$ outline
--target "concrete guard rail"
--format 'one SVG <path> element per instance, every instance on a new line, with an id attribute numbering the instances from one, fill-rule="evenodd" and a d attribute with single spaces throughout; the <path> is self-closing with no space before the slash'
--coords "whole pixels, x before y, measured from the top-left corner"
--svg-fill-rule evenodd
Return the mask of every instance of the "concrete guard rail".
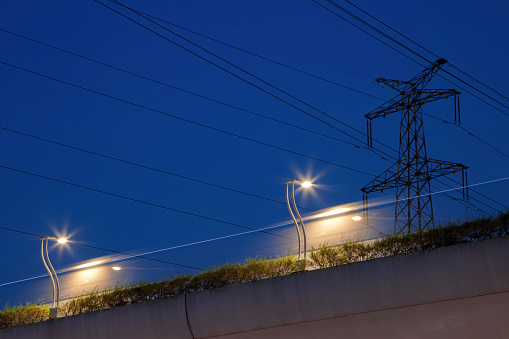
<path id="1" fill-rule="evenodd" d="M 173 298 L 130 305 L 1 330 L 0 339 L 17 339 L 66 338 L 81 339 L 120 338 L 124 339 L 137 338 L 149 339 L 156 338 L 228 338 L 232 339 L 277 338 L 346 338 L 351 339 L 378 338 L 434 338 L 509 338 L 509 238 L 501 238 L 442 248 L 431 251 L 408 254 L 300 273 L 277 278 L 230 286 L 215 290 L 195 292 Z"/>

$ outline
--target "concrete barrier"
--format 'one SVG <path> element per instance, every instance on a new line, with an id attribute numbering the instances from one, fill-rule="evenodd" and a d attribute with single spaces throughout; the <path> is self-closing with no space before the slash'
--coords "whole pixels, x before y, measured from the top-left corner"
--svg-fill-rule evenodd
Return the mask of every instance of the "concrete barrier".
<path id="1" fill-rule="evenodd" d="M 0 330 L 0 338 L 39 339 L 52 338 L 78 339 L 85 338 L 89 339 L 114 338 L 128 339 L 135 338 L 173 338 L 192 339 L 186 317 L 186 306 L 185 295 L 179 297 L 157 301 L 123 306 L 106 310 L 93 312 L 11 328 Z"/>
<path id="2" fill-rule="evenodd" d="M 301 273 L 289 276 L 225 287 L 217 290 L 203 291 L 161 301 L 132 305 L 34 324 L 0 331 L 0 338 L 133 338 L 329 338 L 347 337 L 352 338 L 509 338 L 509 237 L 443 248 L 434 251 L 409 254 Z"/>

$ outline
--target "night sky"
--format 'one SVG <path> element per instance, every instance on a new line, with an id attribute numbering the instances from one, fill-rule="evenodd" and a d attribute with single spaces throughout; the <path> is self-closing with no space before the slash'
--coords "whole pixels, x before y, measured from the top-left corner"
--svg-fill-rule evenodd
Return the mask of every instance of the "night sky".
<path id="1" fill-rule="evenodd" d="M 51 284 L 40 258 L 40 240 L 36 235 L 63 236 L 85 245 L 133 254 L 167 250 L 145 255 L 155 261 L 140 258 L 108 262 L 126 257 L 90 247 L 51 244 L 50 257 L 58 272 L 92 261 L 102 261 L 98 267 L 60 274 L 64 298 L 88 290 L 195 270 L 259 255 L 268 257 L 296 250 L 296 240 L 258 232 L 209 241 L 214 239 L 274 226 L 266 231 L 292 238 L 296 236 L 286 207 L 284 203 L 286 179 L 313 180 L 312 191 L 297 190 L 298 205 L 314 211 L 340 206 L 351 208 L 344 216 L 310 224 L 309 244 L 374 238 L 393 229 L 395 190 L 371 194 L 370 201 L 388 203 L 370 212 L 371 228 L 350 218 L 360 214 L 361 188 L 393 163 L 365 149 L 366 114 L 398 94 L 394 90 L 374 83 L 376 77 L 409 80 L 438 58 L 341 0 L 335 2 L 406 45 L 425 58 L 415 55 L 322 0 L 317 1 L 411 58 L 408 58 L 309 0 L 245 1 L 217 0 L 123 1 L 127 5 L 168 22 L 153 20 L 168 30 L 112 2 L 102 1 L 112 10 L 95 1 L 45 1 L 23 0 L 4 2 L 0 14 L 0 205 L 0 227 L 35 234 L 29 235 L 1 229 L 0 304 L 51 299 Z M 467 165 L 469 184 L 483 183 L 470 192 L 470 204 L 462 204 L 460 191 L 449 191 L 450 197 L 432 195 L 436 222 L 498 212 L 509 205 L 508 138 L 509 100 L 468 77 L 464 72 L 507 97 L 509 45 L 508 1 L 501 1 L 395 1 L 358 0 L 354 4 L 450 63 L 443 68 L 491 97 L 488 97 L 442 71 L 427 88 L 460 90 L 462 128 L 454 125 L 454 101 L 446 99 L 423 107 L 428 157 Z M 399 141 L 399 114 L 373 121 L 373 137 L 396 149 Z M 298 72 L 182 29 L 184 28 L 302 71 Z M 434 182 L 433 193 L 450 187 Z M 445 177 L 442 181 L 454 188 L 461 186 Z M 123 267 L 119 272 L 111 270 L 112 265 Z M 459 172 L 450 179 L 461 181 Z M 79 56 L 118 68 L 107 67 Z M 51 48 L 26 38 L 59 48 Z"/>

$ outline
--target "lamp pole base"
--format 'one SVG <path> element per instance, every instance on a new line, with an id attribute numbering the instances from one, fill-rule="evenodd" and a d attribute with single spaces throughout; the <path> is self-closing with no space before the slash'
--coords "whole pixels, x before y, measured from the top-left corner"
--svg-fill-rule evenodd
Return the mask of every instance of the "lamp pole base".
<path id="1" fill-rule="evenodd" d="M 56 319 L 58 315 L 58 308 L 56 307 L 52 308 L 50 308 L 49 311 L 49 319 Z"/>

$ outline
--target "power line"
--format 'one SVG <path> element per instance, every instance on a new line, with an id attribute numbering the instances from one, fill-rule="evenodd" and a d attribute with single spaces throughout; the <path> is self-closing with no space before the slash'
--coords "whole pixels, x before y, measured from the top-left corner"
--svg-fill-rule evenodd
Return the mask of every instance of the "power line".
<path id="1" fill-rule="evenodd" d="M 198 94 L 151 78 L 108 64 L 55 46 L 21 35 L 17 33 L 0 28 L 0 31 L 2 31 L 13 35 L 54 49 L 83 59 L 133 76 L 176 90 L 216 103 L 265 119 L 298 129 L 347 144 L 348 144 L 357 148 L 362 148 L 371 151 L 366 147 L 341 139 L 319 132 L 270 117 L 250 110 L 226 103 L 222 101 Z"/>
<path id="2" fill-rule="evenodd" d="M 202 271 L 203 269 L 192 266 L 180 264 L 152 258 L 144 256 L 145 255 L 137 255 L 119 251 L 104 248 L 85 244 L 70 240 L 68 240 L 68 242 L 79 246 L 100 250 L 112 253 L 125 255 L 131 258 L 137 258 L 144 259 L 157 262 L 164 263 L 168 264 L 185 268 L 188 268 L 197 270 Z"/>
<path id="3" fill-rule="evenodd" d="M 509 98 L 496 90 L 489 86 L 483 82 L 479 80 L 465 72 L 455 66 L 451 64 L 450 65 L 451 67 L 462 73 L 468 77 L 479 83 L 487 88 L 491 90 L 497 94 L 508 100 L 509 100 Z"/>
<path id="4" fill-rule="evenodd" d="M 142 11 L 132 8 L 134 12 L 142 14 L 152 18 L 183 30 L 218 43 L 229 47 L 242 52 L 256 57 L 264 60 L 284 67 L 295 71 L 338 86 L 378 100 L 384 100 L 380 98 L 364 92 L 322 77 L 316 75 L 291 66 L 287 65 L 283 63 L 263 56 L 235 46 L 230 44 L 200 33 L 181 26 L 163 19 L 157 17 Z M 107 0 L 113 3 L 115 2 L 112 0 Z"/>
<path id="5" fill-rule="evenodd" d="M 21 234 L 33 236 L 41 238 L 45 236 L 29 232 L 13 229 L 0 226 L 0 229 L 13 232 L 19 233 Z"/>
<path id="6" fill-rule="evenodd" d="M 96 94 L 140 108 L 189 123 L 232 136 L 266 146 L 286 152 L 304 157 L 338 167 L 363 174 L 373 176 L 375 175 L 345 166 L 329 161 L 310 156 L 294 151 L 267 143 L 230 132 L 204 124 L 200 123 L 174 115 L 155 109 L 126 100 L 119 98 L 100 92 L 81 86 L 49 76 L 14 65 L 1 61 L 0 64 L 1 64 L 36 75 L 55 81 L 77 88 Z"/>
<path id="7" fill-rule="evenodd" d="M 489 208 L 495 210 L 493 211 L 498 211 L 498 209 L 487 204 L 471 196 L 469 196 L 469 199 L 471 199 Z M 435 181 L 452 189 L 453 189 L 453 187 L 444 182 L 439 180 L 440 179 L 435 179 Z M 451 180 L 454 182 L 459 184 L 458 182 L 453 179 L 449 178 L 449 180 Z M 480 193 L 476 192 L 474 193 L 478 193 L 478 194 Z M 473 191 L 473 190 L 474 189 L 470 190 Z M 500 205 L 504 206 L 501 204 L 500 204 Z M 447 176 L 446 178 L 448 178 Z M 466 185 L 465 187 L 467 187 Z"/>
<path id="8" fill-rule="evenodd" d="M 270 117 L 245 109 L 220 101 L 170 85 L 135 73 L 95 60 L 61 48 L 15 33 L 4 29 L 0 28 L 1 31 L 5 32 L 30 41 L 49 47 L 74 56 L 114 69 L 140 78 L 177 90 L 217 103 L 266 119 L 282 124 L 302 130 L 318 135 L 354 146 L 357 148 L 362 148 L 375 153 L 380 156 L 375 149 L 362 146 L 318 132 L 289 123 Z M 382 100 L 384 99 L 376 98 Z M 36 74 L 38 73 L 32 72 Z"/>
<path id="9" fill-rule="evenodd" d="M 495 200 L 484 195 L 477 191 L 472 188 L 470 188 L 470 192 L 471 191 L 489 200 L 494 203 L 495 203 L 504 208 L 509 209 L 509 207 Z M 449 177 L 446 177 L 450 180 L 457 184 L 461 184 L 460 182 L 456 180 Z M 488 205 L 484 205 L 496 210 L 498 209 L 492 207 Z M 473 186 L 478 186 L 476 185 L 470 185 Z M 477 199 L 476 201 L 478 201 Z"/>
<path id="10" fill-rule="evenodd" d="M 489 216 L 489 213 L 486 212 L 473 204 L 469 201 L 466 201 L 462 199 L 455 198 L 452 196 L 446 193 L 438 193 L 438 195 L 444 196 L 453 200 L 463 205 L 469 209 L 478 213 L 482 214 L 486 216 Z"/>
<path id="11" fill-rule="evenodd" d="M 123 163 L 146 169 L 160 173 L 174 176 L 179 178 L 222 189 L 261 199 L 268 201 L 286 205 L 286 202 L 281 201 L 246 192 L 231 188 L 216 184 L 193 178 L 174 173 L 164 170 L 159 169 L 138 163 L 122 159 L 107 155 L 70 145 L 37 136 L 0 126 L 0 129 L 6 131 L 21 135 L 38 140 L 86 153 Z M 311 211 L 311 209 L 299 206 L 299 208 Z"/>
<path id="12" fill-rule="evenodd" d="M 222 70 L 244 82 L 252 86 L 274 98 L 305 114 L 350 137 L 362 143 L 361 140 L 344 131 L 329 123 L 283 99 L 242 77 L 232 72 L 212 61 L 187 48 L 165 36 L 144 25 L 97 0 L 93 0 L 96 2 L 134 23 L 173 44 L 179 47 L 212 65 Z M 272 88 L 286 95 L 304 105 L 353 130 L 365 136 L 367 135 L 348 124 L 301 100 L 285 91 L 269 83 L 249 72 L 206 49 L 162 25 L 147 17 L 142 14 L 138 13 L 133 9 L 115 0 L 113 2 L 127 9 L 135 14 L 144 18 L 152 23 L 211 55 L 231 66 L 245 73 Z M 382 145 L 387 146 L 382 143 Z"/>
<path id="13" fill-rule="evenodd" d="M 433 63 L 429 59 L 418 53 L 412 49 L 386 34 L 357 16 L 331 0 L 325 0 L 330 4 L 356 19 L 378 33 L 390 40 L 429 63 Z M 349 23 L 394 50 L 413 61 L 424 67 L 423 65 L 400 51 L 381 40 L 377 38 L 368 32 L 344 18 L 339 15 L 333 11 L 317 2 L 316 0 L 311 0 L 318 4 L 323 8 Z M 451 73 L 446 70 L 442 70 L 446 73 L 452 77 L 468 86 L 492 100 L 505 108 L 509 109 L 509 106 L 506 105 L 495 99 L 481 90 L 463 80 Z M 441 77 L 468 93 L 487 104 L 496 109 L 508 117 L 509 115 L 508 113 L 493 105 L 487 102 L 481 98 L 476 95 L 447 79 L 442 76 Z"/>
<path id="14" fill-rule="evenodd" d="M 471 187 L 489 184 L 491 183 L 509 180 L 509 177 L 503 177 L 487 181 L 474 184 L 466 185 L 459 183 L 461 185 L 458 187 L 453 187 L 444 183 L 439 181 L 441 183 L 449 188 L 444 190 L 440 190 L 424 194 L 421 194 L 415 197 L 407 197 L 402 200 L 407 200 L 419 197 L 434 195 L 443 195 L 448 192 L 453 191 L 458 191 L 468 187 L 471 191 Z M 377 207 L 389 204 L 395 203 L 398 201 L 397 200 L 391 201 L 369 205 L 372 207 Z M 454 201 L 455 200 L 461 201 L 462 200 L 451 197 Z M 433 188 L 438 189 L 434 186 L 432 185 Z M 487 206 L 491 208 L 493 207 Z"/>
<path id="15" fill-rule="evenodd" d="M 315 0 L 310 0 L 312 1 L 322 8 L 343 20 L 372 37 L 393 50 L 411 60 L 417 63 L 423 67 L 425 67 L 425 66 L 410 57 L 389 44 L 373 35 L 347 19 L 338 14 L 322 4 Z"/>
<path id="16" fill-rule="evenodd" d="M 276 44 L 290 50 L 330 66 L 334 68 L 338 69 L 356 76 L 367 81 L 371 83 L 372 81 L 368 78 L 344 68 L 335 65 L 328 62 L 306 53 L 277 41 L 265 36 L 250 30 L 231 22 L 210 13 L 199 8 L 190 5 L 182 1 L 174 0 L 176 2 L 212 17 L 240 29 Z M 113 3 L 115 2 L 112 0 L 106 0 Z"/>
<path id="17" fill-rule="evenodd" d="M 506 154 L 499 149 L 495 147 L 490 144 L 466 129 L 462 126 L 437 117 L 429 114 L 423 113 L 423 115 L 427 116 L 442 122 L 448 125 L 452 125 L 466 132 L 468 135 L 473 137 L 481 142 L 504 157 L 508 159 L 509 159 L 509 155 Z"/>
<path id="18" fill-rule="evenodd" d="M 251 230 L 283 238 L 295 240 L 288 237 L 273 233 L 268 232 L 254 228 L 218 219 L 201 215 L 196 213 L 181 210 L 166 206 L 148 202 L 138 199 L 125 196 L 102 190 L 97 189 L 82 185 L 77 184 L 41 175 L 17 169 L 1 165 L 0 167 L 8 170 L 44 179 L 87 190 L 115 197 L 134 202 L 167 210 L 207 220 L 225 224 L 232 226 Z"/>
<path id="19" fill-rule="evenodd" d="M 437 58 L 441 58 L 434 53 L 418 43 L 412 39 L 393 28 L 356 5 L 348 0 L 344 0 L 352 6 L 359 10 L 370 17 L 383 25 L 404 38 L 431 54 Z M 509 98 L 481 81 L 472 76 L 453 65 L 448 64 L 453 68 L 489 89 L 506 99 L 509 100 Z"/>
<path id="20" fill-rule="evenodd" d="M 159 262 L 181 267 L 193 269 L 198 270 L 203 270 L 203 269 L 191 266 L 176 263 L 157 259 L 147 257 L 143 255 L 135 255 L 128 253 L 104 248 L 85 244 L 76 241 L 68 240 L 68 242 L 79 246 L 106 251 L 112 253 L 120 254 L 125 255 L 131 257 L 138 257 L 142 259 Z M 3 230 L 17 233 L 21 234 L 28 235 L 40 238 L 45 237 L 42 235 L 32 233 L 11 228 L 0 226 L 0 229 Z M 6 285 L 11 283 L 1 284 L 0 286 Z M 63 273 L 62 271 L 58 273 Z M 26 280 L 31 280 L 30 278 Z M 44 276 L 39 276 L 42 277 Z"/>

